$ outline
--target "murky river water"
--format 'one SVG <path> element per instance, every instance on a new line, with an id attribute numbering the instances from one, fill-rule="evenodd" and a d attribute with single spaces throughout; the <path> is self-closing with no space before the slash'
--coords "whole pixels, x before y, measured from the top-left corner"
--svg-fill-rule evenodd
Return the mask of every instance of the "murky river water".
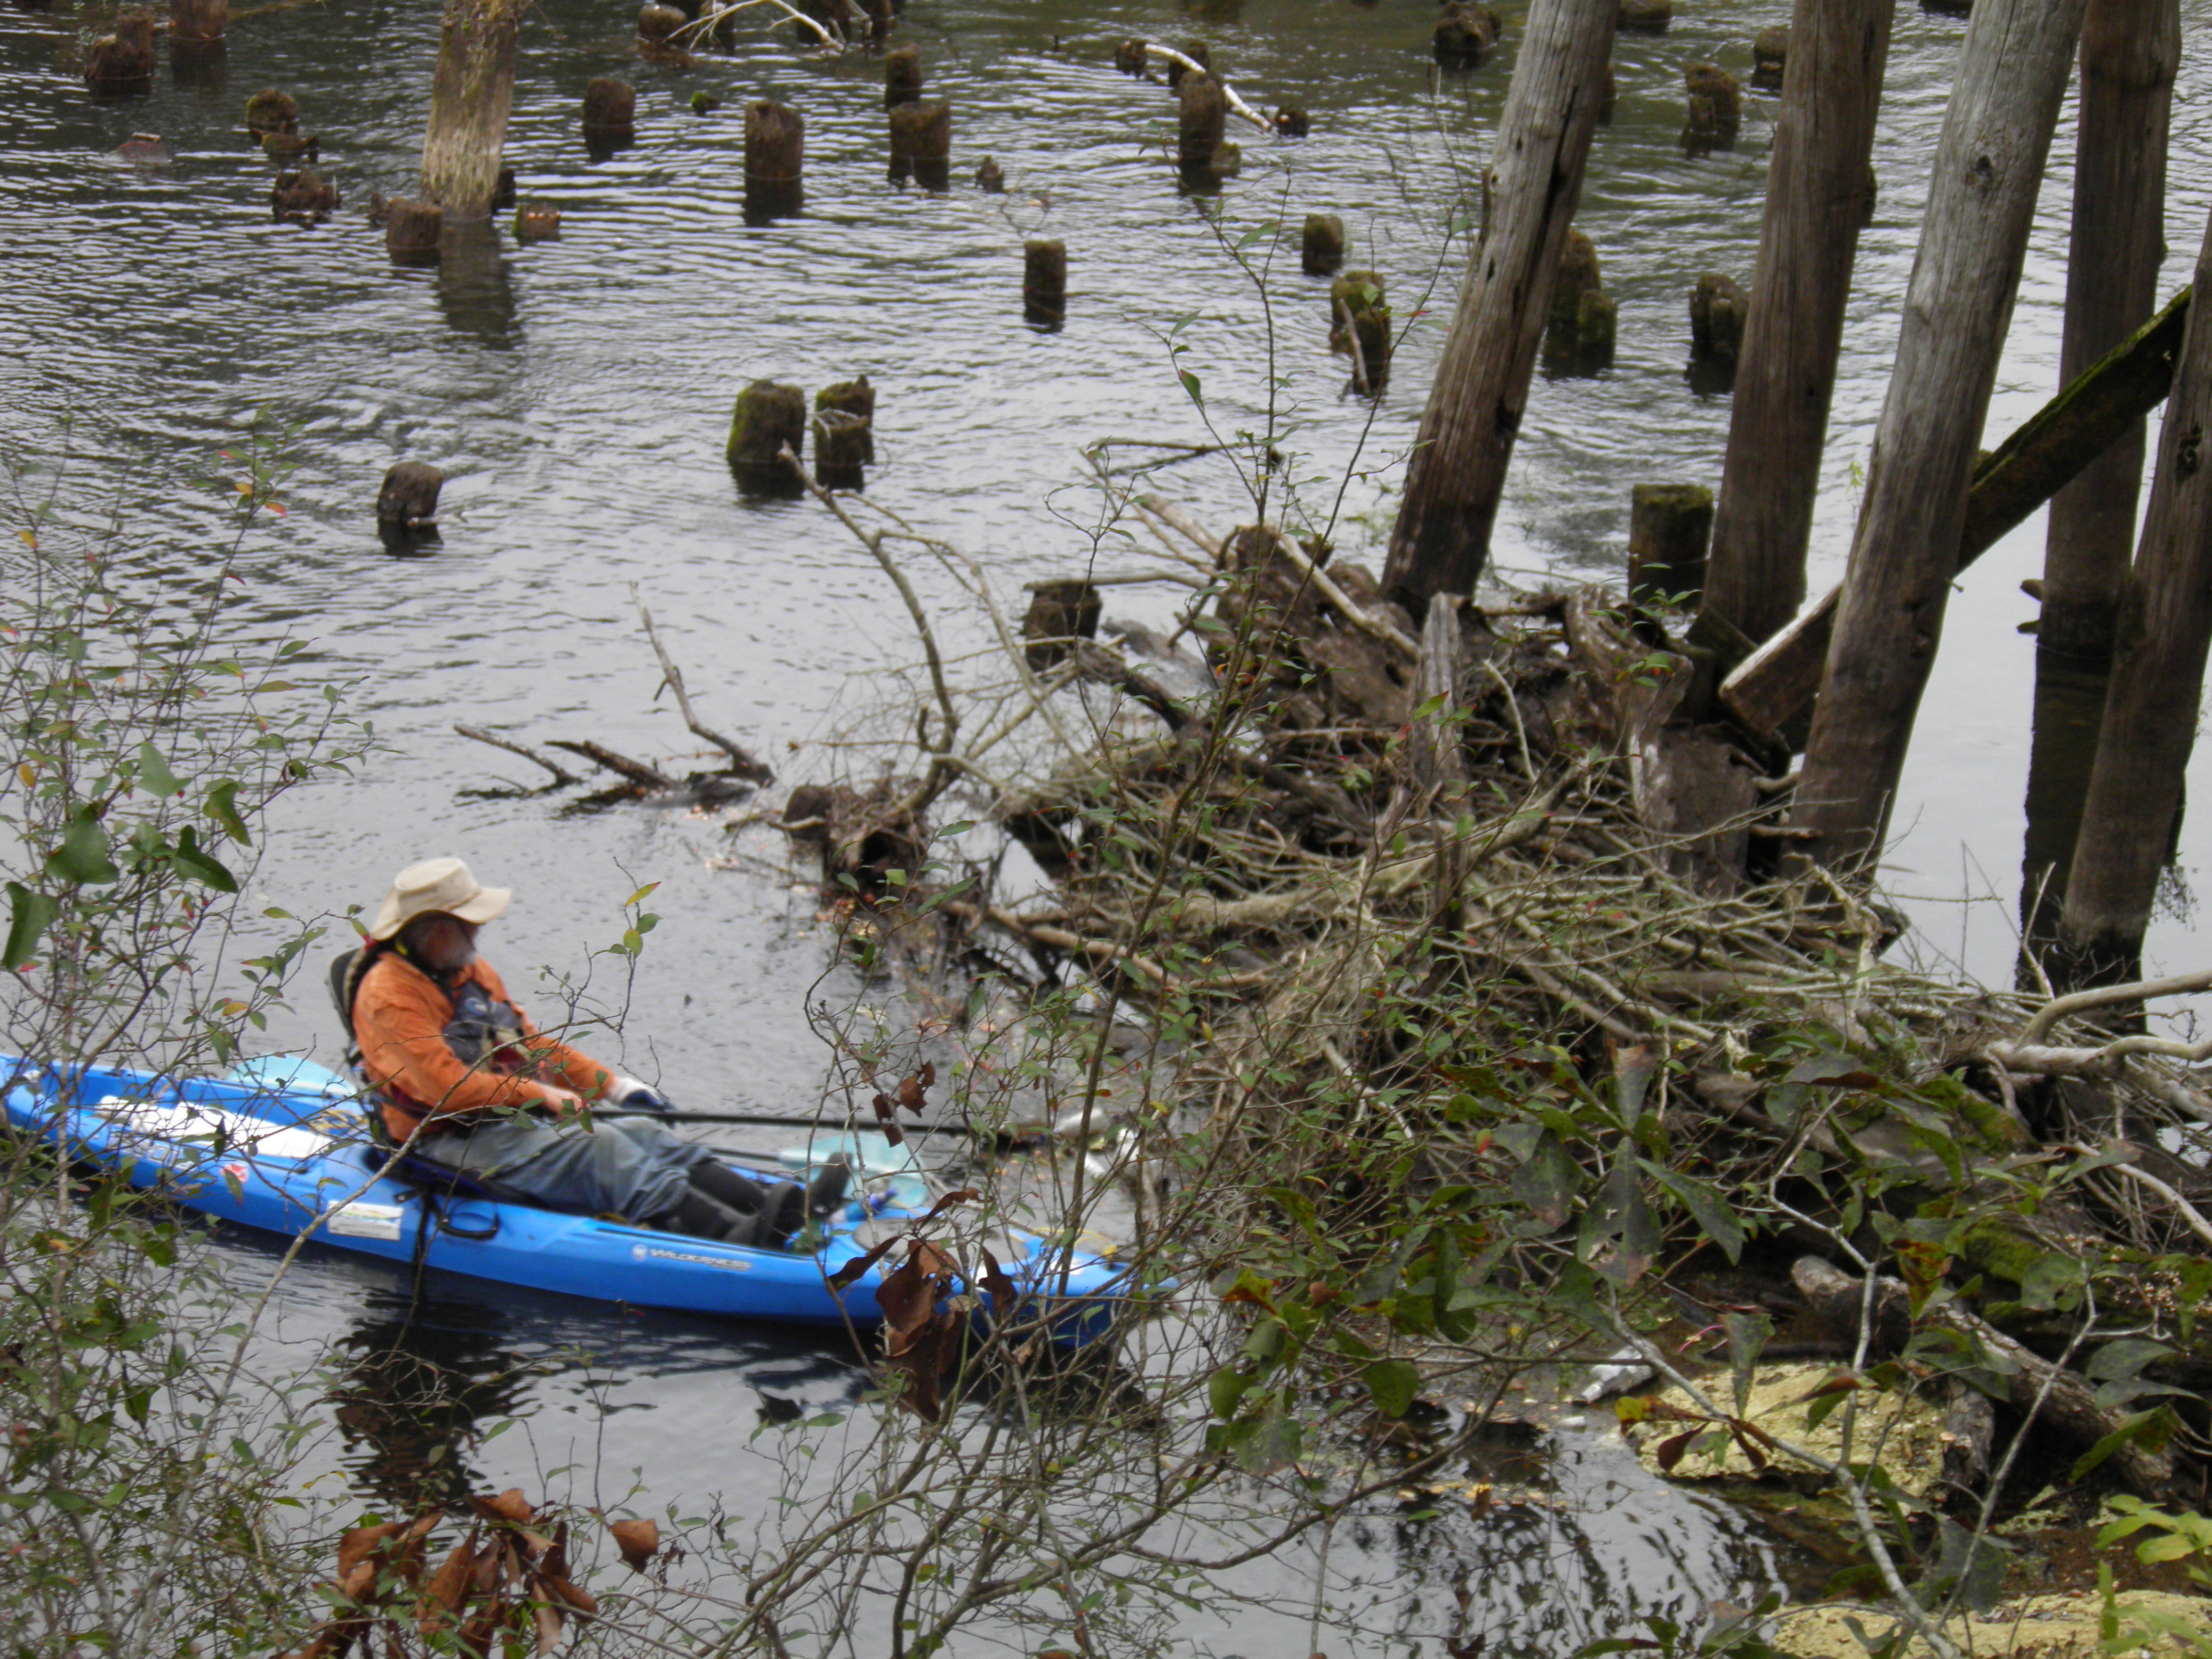
<path id="1" fill-rule="evenodd" d="M 255 898 L 307 914 L 374 900 L 392 868 L 449 849 L 522 892 L 495 942 L 518 987 L 617 936 L 619 900 L 642 880 L 662 881 L 623 1060 L 694 1106 L 741 1098 L 778 1109 L 814 1099 L 823 1060 L 801 1009 L 826 960 L 811 896 L 762 831 L 735 845 L 711 822 L 635 809 L 568 813 L 526 767 L 453 735 L 453 721 L 663 755 L 693 747 L 656 688 L 631 594 L 653 607 L 708 722 L 753 743 L 793 780 L 831 773 L 873 671 L 915 654 L 896 601 L 868 556 L 811 504 L 744 499 L 720 455 L 732 393 L 761 375 L 811 387 L 865 372 L 880 390 L 875 495 L 977 556 L 1005 588 L 1073 568 L 1087 545 L 1066 521 L 1079 447 L 1100 436 L 1204 440 L 1159 337 L 1180 316 L 1210 411 L 1224 428 L 1260 418 L 1261 311 L 1160 155 L 1173 106 L 1109 67 L 1115 38 L 1205 39 L 1252 103 L 1304 102 L 1315 126 L 1300 143 L 1243 135 L 1247 171 L 1218 200 L 1231 235 L 1269 218 L 1337 211 L 1405 316 L 1444 266 L 1435 322 L 1413 331 L 1374 422 L 1325 348 L 1321 286 L 1279 258 L 1267 279 L 1307 473 L 1391 462 L 1413 434 L 1456 271 L 1441 228 L 1488 141 L 1519 29 L 1489 67 L 1439 82 L 1424 49 L 1434 9 L 1419 0 L 1136 1 L 914 0 L 902 29 L 956 111 L 953 191 L 935 197 L 886 184 L 878 64 L 803 54 L 763 33 L 683 70 L 635 63 L 627 7 L 548 0 L 526 21 L 507 155 L 524 189 L 565 213 L 561 240 L 397 272 L 360 210 L 372 190 L 410 190 L 438 24 L 433 0 L 337 1 L 240 18 L 219 70 L 119 103 L 92 102 L 75 74 L 91 14 L 0 13 L 0 438 L 21 454 L 70 457 L 68 497 L 88 522 L 112 512 L 149 568 L 189 572 L 228 534 L 228 460 L 255 416 L 280 432 L 288 513 L 249 543 L 247 625 L 307 637 L 388 746 L 358 780 L 288 801 L 258 872 Z M 1686 383 L 1686 292 L 1704 270 L 1751 276 L 1770 106 L 1753 94 L 1740 149 L 1691 161 L 1679 152 L 1682 62 L 1709 56 L 1748 77 L 1750 37 L 1786 7 L 1686 0 L 1670 33 L 1620 38 L 1618 118 L 1598 138 L 1582 216 L 1620 306 L 1618 361 L 1603 377 L 1544 382 L 1534 394 L 1496 546 L 1501 567 L 1604 576 L 1619 569 L 1632 483 L 1717 479 L 1727 406 Z M 466 1347 L 453 1363 L 502 1374 L 483 1410 L 523 1414 L 533 1448 L 485 1452 L 488 1475 L 581 1460 L 742 1496 L 759 1477 L 736 1401 L 848 1396 L 858 1376 L 842 1352 L 786 1335 L 638 1319 L 442 1285 L 415 1341 Z M 1929 947 L 2008 978 L 2032 657 L 2018 581 L 2040 568 L 2039 517 L 1989 553 L 1962 583 L 1906 778 L 1898 874 Z M 1572 1514 L 1470 1542 L 1517 1565 L 1492 1580 L 1497 1622 L 1546 1652 L 1593 1606 L 1667 1605 L 1742 1592 L 1771 1569 L 1727 1519 L 1622 1471 L 1618 1453 L 1573 1438 L 1556 1467 Z M 1839 574 L 1961 22 L 1900 10 L 1881 144 L 1879 217 L 1864 236 L 1816 530 L 1815 586 Z M 2059 140 L 1990 421 L 1990 441 L 2032 411 L 2055 383 L 2071 117 Z M 270 222 L 270 166 L 240 142 L 241 100 L 265 84 L 293 92 L 346 206 L 318 229 Z M 807 118 L 806 215 L 753 228 L 741 216 L 742 103 L 765 94 Z M 2167 291 L 2185 280 L 2212 189 L 2212 75 L 2196 54 L 2177 98 Z M 392 1323 L 392 1277 L 319 1258 L 287 1292 L 284 1334 L 304 1343 Z M 369 514 L 383 469 L 410 458 L 449 472 L 435 556 L 387 558 Z M 1334 1561 L 1377 1599 L 1372 1650 L 1437 1566 L 1380 1522 Z M 1020 316 L 1020 242 L 1039 231 L 1066 240 L 1073 290 L 1065 328 L 1041 332 Z M 602 73 L 635 82 L 641 142 L 611 160 L 586 156 L 575 119 L 583 82 Z M 1225 526 L 1243 504 L 1234 477 L 1196 463 L 1168 484 L 1202 520 Z M 1348 490 L 1336 538 L 1356 558 L 1389 514 L 1389 466 Z M 357 1412 L 343 1466 L 372 1494 L 392 1458 Z M 2167 917 L 2151 940 L 2161 967 L 2199 964 L 2186 918 Z M 1291 1652 L 1289 1631 L 1193 1632 L 1218 1649 Z M 159 132 L 174 160 L 138 167 L 110 156 L 133 131 Z M 331 1047 L 316 995 L 271 1040 Z M 2184 842 L 2185 878 L 2212 853 L 2212 818 L 2200 812 Z M 1002 198 L 963 182 L 985 153 L 1006 171 Z M 916 569 L 926 602 L 956 610 L 948 583 Z M 702 88 L 726 103 L 702 118 L 687 103 Z"/>

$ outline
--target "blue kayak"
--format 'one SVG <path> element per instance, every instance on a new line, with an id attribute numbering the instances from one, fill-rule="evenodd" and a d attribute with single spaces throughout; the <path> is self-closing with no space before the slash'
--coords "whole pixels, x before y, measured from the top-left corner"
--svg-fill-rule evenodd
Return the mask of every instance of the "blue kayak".
<path id="1" fill-rule="evenodd" d="M 809 1232 L 820 1244 L 811 1254 L 740 1246 L 520 1203 L 436 1193 L 384 1173 L 385 1150 L 373 1139 L 354 1086 L 313 1063 L 284 1058 L 251 1063 L 230 1080 L 173 1079 L 127 1069 L 26 1066 L 0 1056 L 0 1075 L 21 1077 L 5 1099 L 9 1122 L 185 1207 L 258 1230 L 495 1281 L 641 1306 L 787 1322 L 873 1326 L 883 1319 L 873 1291 L 906 1255 L 896 1244 L 841 1290 L 830 1282 L 837 1271 L 920 1218 L 915 1210 L 861 1195 Z M 1056 1340 L 1087 1341 L 1103 1333 L 1129 1291 L 1126 1269 L 1097 1254 L 1068 1250 L 1020 1229 L 1000 1226 L 985 1240 L 1033 1312 L 1048 1309 Z M 731 1159 L 732 1167 L 767 1183 L 784 1177 Z"/>

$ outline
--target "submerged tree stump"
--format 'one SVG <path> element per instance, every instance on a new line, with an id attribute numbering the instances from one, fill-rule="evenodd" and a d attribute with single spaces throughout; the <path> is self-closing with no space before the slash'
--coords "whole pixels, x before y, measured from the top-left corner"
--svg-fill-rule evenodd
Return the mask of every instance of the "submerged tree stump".
<path id="1" fill-rule="evenodd" d="M 519 242 L 532 242 L 558 239 L 562 217 L 560 210 L 548 204 L 532 201 L 521 203 L 517 209 L 513 226 L 514 234 Z"/>
<path id="2" fill-rule="evenodd" d="M 896 106 L 890 111 L 890 179 L 899 184 L 911 177 L 924 189 L 940 192 L 949 188 L 952 116 L 949 103 L 940 100 L 911 102 Z"/>
<path id="3" fill-rule="evenodd" d="M 1628 584 L 1631 600 L 1639 605 L 1665 605 L 1694 611 L 1703 586 L 1714 511 L 1714 495 L 1708 487 L 1692 484 L 1638 484 L 1632 487 L 1628 553 Z"/>
<path id="4" fill-rule="evenodd" d="M 920 50 L 909 46 L 893 49 L 884 58 L 885 104 L 889 107 L 921 100 L 924 82 L 924 70 Z"/>
<path id="5" fill-rule="evenodd" d="M 1753 84 L 1762 90 L 1780 91 L 1784 82 L 1790 35 L 1789 25 L 1779 25 L 1761 30 L 1754 39 Z"/>
<path id="6" fill-rule="evenodd" d="M 1145 72 L 1148 60 L 1149 52 L 1147 43 L 1141 39 L 1127 38 L 1117 43 L 1114 61 L 1115 68 L 1121 72 L 1135 76 L 1141 76 Z"/>
<path id="7" fill-rule="evenodd" d="M 1502 33 L 1502 19 L 1495 9 L 1462 0 L 1453 0 L 1444 7 L 1432 33 L 1432 52 L 1437 62 L 1447 67 L 1472 68 L 1486 61 Z"/>
<path id="8" fill-rule="evenodd" d="M 1095 638 L 1103 613 L 1103 602 L 1098 589 L 1086 580 L 1079 578 L 1040 581 L 1032 586 L 1032 598 L 1022 625 L 1025 661 L 1034 672 L 1043 672 L 1057 665 L 1072 653 L 1075 640 Z"/>
<path id="9" fill-rule="evenodd" d="M 732 468 L 761 481 L 788 477 L 788 470 L 780 458 L 780 451 L 787 446 L 795 458 L 801 455 L 808 416 L 807 399 L 801 389 L 763 380 L 752 382 L 737 395 L 726 447 L 727 459 Z"/>
<path id="10" fill-rule="evenodd" d="M 1747 292 L 1732 278 L 1721 273 L 1707 273 L 1699 276 L 1690 297 L 1690 315 L 1692 352 L 1698 356 L 1734 362 L 1740 355 L 1744 325 L 1751 304 Z"/>
<path id="11" fill-rule="evenodd" d="M 1198 65 L 1201 71 L 1211 74 L 1213 69 L 1212 56 L 1209 44 L 1200 40 L 1184 42 L 1181 49 L 1182 55 Z M 1184 80 L 1191 72 L 1186 66 L 1170 59 L 1167 64 L 1167 84 L 1171 91 L 1180 91 Z"/>
<path id="12" fill-rule="evenodd" d="M 1741 116 L 1741 92 L 1735 76 L 1711 63 L 1694 62 L 1685 66 L 1687 100 L 1686 119 L 1681 142 L 1686 155 L 1697 155 L 1733 148 L 1740 129 Z"/>
<path id="13" fill-rule="evenodd" d="M 1057 325 L 1065 319 L 1067 262 L 1065 243 L 1058 240 L 1034 239 L 1025 241 L 1023 294 L 1025 318 L 1034 323 Z"/>
<path id="14" fill-rule="evenodd" d="M 627 143 L 635 137 L 635 90 L 627 83 L 611 77 L 595 77 L 586 85 L 582 105 L 582 129 L 588 143 L 608 144 Z"/>
<path id="15" fill-rule="evenodd" d="M 298 109 L 296 102 L 289 94 L 270 88 L 250 96 L 245 104 L 244 122 L 246 130 L 258 143 L 268 133 L 297 131 Z"/>
<path id="16" fill-rule="evenodd" d="M 1285 104 L 1278 107 L 1271 118 L 1273 128 L 1279 135 L 1288 137 L 1304 137 L 1310 133 L 1311 118 L 1304 106 L 1295 104 Z"/>
<path id="17" fill-rule="evenodd" d="M 1224 137 L 1227 108 L 1226 93 L 1220 81 L 1210 74 L 1185 75 L 1180 79 L 1177 157 L 1180 168 L 1186 175 L 1202 176 L 1212 173 Z"/>
<path id="18" fill-rule="evenodd" d="M 803 206 L 804 119 L 795 110 L 771 101 L 759 100 L 747 106 L 744 118 L 744 213 L 748 223 L 757 224 L 799 213 Z"/>
<path id="19" fill-rule="evenodd" d="M 386 244 L 388 256 L 395 264 L 425 265 L 439 263 L 444 212 L 435 203 L 398 198 L 386 204 Z"/>
<path id="20" fill-rule="evenodd" d="M 977 167 L 973 176 L 973 181 L 979 191 L 992 194 L 1003 193 L 1005 190 L 1005 180 L 1002 170 L 992 157 L 987 155 Z"/>
<path id="21" fill-rule="evenodd" d="M 1672 15 L 1672 0 L 1620 0 L 1617 27 L 1623 32 L 1663 33 L 1669 27 Z"/>
<path id="22" fill-rule="evenodd" d="M 171 50 L 202 48 L 224 41 L 229 19 L 229 0 L 171 0 L 169 37 Z"/>
<path id="23" fill-rule="evenodd" d="M 1332 283 L 1330 294 L 1331 326 L 1329 339 L 1332 349 L 1348 353 L 1353 359 L 1355 387 L 1364 392 L 1379 390 L 1388 377 L 1392 343 L 1390 331 L 1391 315 L 1381 276 L 1373 271 L 1357 270 L 1343 273 Z"/>
<path id="24" fill-rule="evenodd" d="M 1341 218 L 1336 215 L 1307 214 L 1304 222 L 1301 246 L 1302 270 L 1308 275 L 1331 275 L 1340 268 L 1345 252 L 1345 231 Z"/>
<path id="25" fill-rule="evenodd" d="M 149 13 L 134 11 L 118 15 L 113 33 L 94 41 L 88 58 L 84 76 L 89 88 L 96 94 L 121 94 L 149 90 L 154 73 L 153 20 Z"/>
<path id="26" fill-rule="evenodd" d="M 396 530 L 418 529 L 434 522 L 445 475 L 438 467 L 420 462 L 402 462 L 391 466 L 385 477 L 376 501 L 376 514 L 380 526 Z"/>
<path id="27" fill-rule="evenodd" d="M 1600 263 L 1591 241 L 1581 230 L 1570 228 L 1563 246 L 1553 289 L 1543 341 L 1546 365 L 1554 374 L 1572 375 L 1597 374 L 1610 366 L 1615 352 L 1618 307 L 1603 289 Z"/>
<path id="28" fill-rule="evenodd" d="M 853 381 L 836 383 L 817 392 L 814 399 L 813 428 L 816 480 L 825 489 L 860 489 L 865 486 L 865 466 L 873 462 L 872 425 L 876 392 L 864 375 Z"/>
<path id="29" fill-rule="evenodd" d="M 278 173 L 271 191 L 272 216 L 278 221 L 307 223 L 319 222 L 339 205 L 339 191 L 310 168 L 303 167 L 300 171 Z"/>

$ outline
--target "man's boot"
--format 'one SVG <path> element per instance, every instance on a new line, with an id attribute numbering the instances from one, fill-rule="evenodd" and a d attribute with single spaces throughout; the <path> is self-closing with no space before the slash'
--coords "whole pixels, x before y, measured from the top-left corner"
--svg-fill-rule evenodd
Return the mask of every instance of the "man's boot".
<path id="1" fill-rule="evenodd" d="M 717 1242 L 741 1244 L 753 1244 L 760 1228 L 761 1215 L 740 1213 L 693 1186 L 687 1185 L 671 1206 L 652 1218 L 649 1224 L 660 1230 Z"/>
<path id="2" fill-rule="evenodd" d="M 761 1223 L 757 1243 L 762 1249 L 782 1249 L 806 1223 L 806 1191 L 796 1183 L 781 1183 L 769 1190 L 766 1206 L 758 1218 Z"/>

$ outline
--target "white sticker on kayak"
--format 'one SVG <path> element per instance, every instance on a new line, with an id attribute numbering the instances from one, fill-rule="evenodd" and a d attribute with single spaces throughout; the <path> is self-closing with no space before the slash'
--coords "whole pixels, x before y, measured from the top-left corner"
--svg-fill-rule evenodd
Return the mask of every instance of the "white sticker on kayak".
<path id="1" fill-rule="evenodd" d="M 684 1261 L 726 1270 L 743 1272 L 750 1270 L 750 1263 L 743 1259 L 636 1244 L 630 1249 L 633 1259 L 640 1261 L 658 1260 Z"/>
<path id="2" fill-rule="evenodd" d="M 400 1239 L 404 1212 L 400 1206 L 356 1202 L 331 1206 L 325 1214 L 325 1230 L 331 1235 L 392 1241 Z"/>

